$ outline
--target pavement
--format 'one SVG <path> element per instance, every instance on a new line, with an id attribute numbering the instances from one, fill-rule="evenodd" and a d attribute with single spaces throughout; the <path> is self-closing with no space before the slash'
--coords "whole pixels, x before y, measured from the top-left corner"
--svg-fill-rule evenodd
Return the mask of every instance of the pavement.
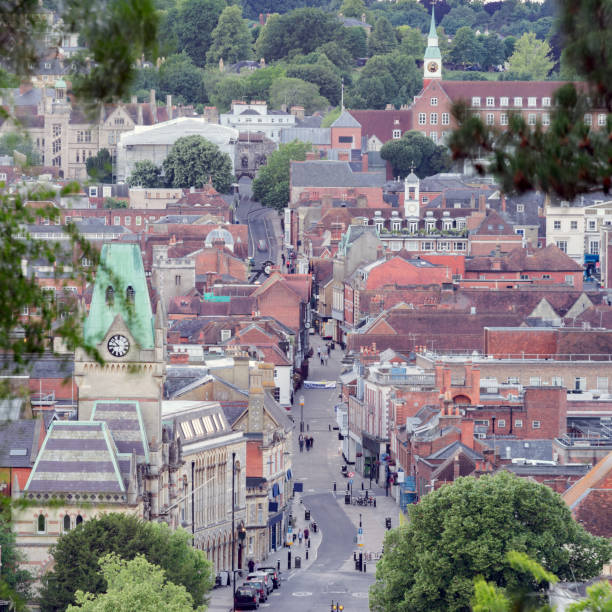
<path id="1" fill-rule="evenodd" d="M 393 498 L 385 496 L 384 488 L 374 486 L 368 493 L 376 497 L 376 508 L 369 506 L 344 505 L 347 480 L 340 474 L 343 461 L 337 431 L 331 429 L 335 423 L 334 406 L 339 402 L 338 389 L 298 389 L 292 411 L 296 425 L 294 433 L 293 468 L 294 482 L 303 482 L 303 492 L 296 494 L 291 502 L 291 512 L 297 521 L 294 533 L 310 526 L 303 511 L 307 509 L 318 526 L 317 532 L 310 531 L 310 548 L 304 542 L 270 554 L 264 565 L 280 562 L 283 582 L 280 589 L 272 592 L 267 602 L 260 607 L 275 610 L 286 610 L 291 605 L 291 612 L 329 611 L 331 602 L 341 602 L 346 612 L 364 612 L 368 610 L 368 589 L 374 581 L 376 558 L 381 553 L 385 531 L 385 517 L 391 517 L 393 527 L 397 527 L 399 511 Z M 310 362 L 309 380 L 337 380 L 341 370 L 342 350 L 333 350 L 327 365 L 322 367 L 316 356 L 317 347 L 325 343 L 317 336 L 310 336 L 315 356 Z M 232 586 L 214 589 L 210 595 L 209 611 L 214 612 L 227 612 L 232 609 Z M 305 434 L 314 436 L 313 450 L 300 452 L 298 444 L 300 414 L 299 399 L 304 396 L 304 415 Z M 355 474 L 353 478 L 353 496 L 362 495 L 370 481 Z M 365 559 L 365 572 L 356 571 L 353 554 L 363 552 Z M 357 531 L 361 522 L 363 532 L 363 546 L 357 546 Z M 301 568 L 295 569 L 295 556 L 301 556 Z M 291 552 L 292 562 L 290 571 L 287 565 L 288 552 Z M 332 490 L 335 481 L 337 491 Z"/>

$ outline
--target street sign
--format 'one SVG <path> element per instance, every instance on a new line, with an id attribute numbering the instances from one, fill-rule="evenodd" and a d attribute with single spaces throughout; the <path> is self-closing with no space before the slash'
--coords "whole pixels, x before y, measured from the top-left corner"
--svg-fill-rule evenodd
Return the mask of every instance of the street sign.
<path id="1" fill-rule="evenodd" d="M 363 530 L 361 527 L 358 530 L 357 539 L 357 543 L 358 547 L 363 547 L 364 543 Z"/>
<path id="2" fill-rule="evenodd" d="M 287 545 L 290 546 L 292 545 L 293 541 L 293 535 L 292 528 L 290 525 L 287 530 Z"/>
<path id="3" fill-rule="evenodd" d="M 349 478 L 348 483 L 350 485 L 354 484 L 353 483 L 353 482 L 352 478 Z M 350 476 L 353 473 L 349 473 Z"/>
<path id="4" fill-rule="evenodd" d="M 348 472 L 348 476 L 349 478 L 353 478 L 354 476 L 354 472 Z"/>

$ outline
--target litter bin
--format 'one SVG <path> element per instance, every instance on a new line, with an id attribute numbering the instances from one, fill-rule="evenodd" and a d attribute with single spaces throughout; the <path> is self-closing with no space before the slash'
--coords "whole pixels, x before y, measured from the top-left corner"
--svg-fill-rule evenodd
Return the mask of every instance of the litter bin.
<path id="1" fill-rule="evenodd" d="M 300 569 L 301 567 L 301 558 L 300 556 L 296 556 L 294 560 L 294 565 L 295 569 Z"/>
<path id="2" fill-rule="evenodd" d="M 350 505 L 351 503 L 351 498 L 350 494 L 345 494 L 345 505 Z"/>
<path id="3" fill-rule="evenodd" d="M 309 521 L 310 519 L 310 510 L 305 510 L 305 515 L 304 517 L 306 521 Z"/>

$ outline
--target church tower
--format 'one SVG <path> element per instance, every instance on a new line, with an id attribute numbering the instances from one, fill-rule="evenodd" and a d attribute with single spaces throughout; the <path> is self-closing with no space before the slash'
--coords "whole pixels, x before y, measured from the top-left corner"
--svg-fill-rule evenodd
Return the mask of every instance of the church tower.
<path id="1" fill-rule="evenodd" d="M 404 208 L 404 216 L 408 219 L 418 219 L 420 214 L 419 192 L 420 184 L 419 178 L 414 172 L 414 167 L 405 179 Z"/>
<path id="2" fill-rule="evenodd" d="M 165 377 L 165 341 L 163 307 L 159 304 L 155 318 L 152 311 L 141 253 L 138 244 L 111 243 L 103 246 L 100 266 L 96 275 L 89 313 L 84 325 L 84 337 L 87 343 L 97 349 L 104 360 L 104 365 L 100 364 L 80 350 L 75 354 L 75 377 L 79 390 L 79 421 L 98 417 L 97 403 L 126 402 L 138 405 L 150 451 L 155 452 L 162 441 L 161 414 L 162 389 Z"/>
<path id="3" fill-rule="evenodd" d="M 434 4 L 432 4 L 432 9 L 430 29 L 428 36 L 427 47 L 424 57 L 424 75 L 423 88 L 426 88 L 430 81 L 434 79 L 441 79 L 442 75 L 442 63 L 440 50 L 438 44 L 438 36 L 436 30 Z"/>

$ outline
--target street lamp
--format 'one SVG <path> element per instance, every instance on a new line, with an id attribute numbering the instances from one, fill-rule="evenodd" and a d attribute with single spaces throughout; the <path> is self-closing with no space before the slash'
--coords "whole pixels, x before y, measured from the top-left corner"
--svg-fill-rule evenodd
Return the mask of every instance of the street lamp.
<path id="1" fill-rule="evenodd" d="M 304 397 L 303 395 L 299 397 L 300 413 L 300 432 L 303 433 L 304 429 L 303 408 L 304 410 Z"/>

